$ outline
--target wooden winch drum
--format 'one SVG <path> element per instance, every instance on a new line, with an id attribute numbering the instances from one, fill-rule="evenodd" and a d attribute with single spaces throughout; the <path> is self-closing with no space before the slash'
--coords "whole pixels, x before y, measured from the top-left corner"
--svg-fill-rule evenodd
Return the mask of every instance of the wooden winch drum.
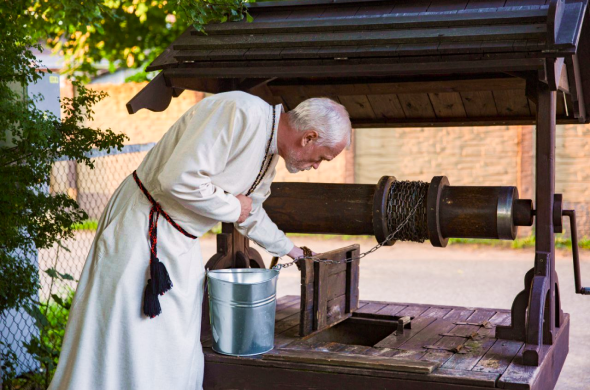
<path id="1" fill-rule="evenodd" d="M 264 208 L 271 219 L 283 231 L 293 233 L 354 235 L 374 235 L 378 242 L 383 242 L 391 232 L 391 221 L 388 228 L 388 221 L 392 216 L 390 201 L 395 203 L 396 189 L 391 187 L 397 183 L 395 177 L 383 176 L 377 185 L 359 184 L 337 184 L 281 182 L 272 184 L 271 195 L 264 203 Z M 515 239 L 518 226 L 531 226 L 533 222 L 532 200 L 519 200 L 517 188 L 512 186 L 451 186 L 445 176 L 436 176 L 430 183 L 410 182 L 403 183 L 419 183 L 423 186 L 427 186 L 427 193 L 416 211 L 414 224 L 424 224 L 422 236 L 411 240 L 421 242 L 427 239 L 435 246 L 445 247 L 449 238 Z M 391 245 L 396 241 L 392 240 L 385 245 Z"/>

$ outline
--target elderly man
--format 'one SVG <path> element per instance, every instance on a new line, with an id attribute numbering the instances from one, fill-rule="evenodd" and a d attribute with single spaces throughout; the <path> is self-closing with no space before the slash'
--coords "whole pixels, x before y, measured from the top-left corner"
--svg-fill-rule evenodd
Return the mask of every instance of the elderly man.
<path id="1" fill-rule="evenodd" d="M 331 161 L 350 143 L 351 125 L 345 108 L 332 100 L 320 98 L 306 100 L 290 112 L 284 113 L 281 105 L 272 106 L 257 97 L 241 92 L 228 92 L 206 98 L 187 111 L 148 154 L 134 174 L 125 179 L 113 195 L 102 216 L 73 301 L 59 364 L 50 390 L 148 390 L 153 389 L 192 390 L 202 388 L 204 361 L 199 337 L 205 273 L 198 238 L 219 222 L 234 223 L 237 229 L 275 256 L 300 257 L 302 253 L 270 219 L 261 206 L 269 194 L 279 155 L 291 173 L 318 167 L 322 161 Z"/>

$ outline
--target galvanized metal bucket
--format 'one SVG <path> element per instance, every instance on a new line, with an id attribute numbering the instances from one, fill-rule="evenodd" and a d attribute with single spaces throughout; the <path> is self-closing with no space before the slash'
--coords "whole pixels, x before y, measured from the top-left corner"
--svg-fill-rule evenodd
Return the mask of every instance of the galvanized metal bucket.
<path id="1" fill-rule="evenodd" d="M 213 341 L 212 348 L 218 353 L 235 356 L 250 356 L 264 353 L 273 349 L 276 302 L 276 287 L 279 271 L 275 269 L 224 269 L 207 272 L 210 310 L 210 317 Z"/>

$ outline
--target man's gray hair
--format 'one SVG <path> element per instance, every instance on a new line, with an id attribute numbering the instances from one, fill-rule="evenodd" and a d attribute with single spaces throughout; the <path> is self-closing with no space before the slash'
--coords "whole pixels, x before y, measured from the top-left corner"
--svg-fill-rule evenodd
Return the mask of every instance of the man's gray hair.
<path id="1" fill-rule="evenodd" d="M 302 102 L 294 109 L 288 112 L 289 123 L 295 130 L 300 131 L 314 130 L 318 132 L 318 137 L 317 144 L 321 146 L 333 147 L 346 139 L 348 148 L 351 140 L 351 124 L 349 115 L 344 106 L 328 98 L 311 98 Z"/>

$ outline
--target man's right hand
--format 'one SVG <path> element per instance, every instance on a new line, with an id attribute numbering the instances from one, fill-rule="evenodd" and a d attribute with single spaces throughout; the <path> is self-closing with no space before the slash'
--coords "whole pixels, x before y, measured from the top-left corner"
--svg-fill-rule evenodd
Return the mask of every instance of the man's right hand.
<path id="1" fill-rule="evenodd" d="M 245 221 L 249 215 L 252 209 L 252 199 L 244 195 L 240 194 L 235 197 L 240 201 L 241 209 L 240 217 L 237 221 L 238 225 L 239 224 Z"/>

